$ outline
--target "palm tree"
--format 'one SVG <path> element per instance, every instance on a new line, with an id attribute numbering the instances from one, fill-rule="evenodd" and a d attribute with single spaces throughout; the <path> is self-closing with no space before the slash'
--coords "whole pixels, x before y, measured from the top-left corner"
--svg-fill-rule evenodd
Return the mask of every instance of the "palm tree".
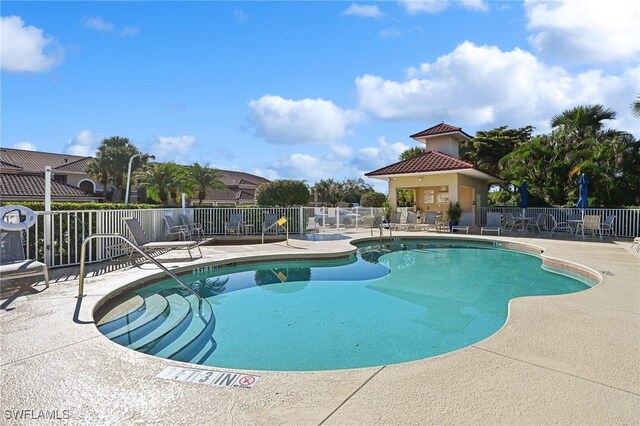
<path id="1" fill-rule="evenodd" d="M 226 189 L 226 185 L 219 179 L 223 176 L 221 171 L 212 168 L 209 168 L 207 163 L 203 166 L 196 162 L 189 168 L 188 177 L 193 183 L 199 200 L 199 205 L 201 205 L 206 196 L 207 190 L 222 190 Z"/>
<path id="2" fill-rule="evenodd" d="M 87 170 L 88 174 L 101 181 L 106 198 L 110 202 L 110 197 L 107 191 L 107 187 L 110 182 L 122 196 L 123 195 L 125 186 L 125 177 L 127 172 L 129 160 L 133 155 L 140 154 L 140 151 L 126 138 L 116 136 L 103 139 L 99 147 L 95 156 L 88 165 Z"/>
<path id="3" fill-rule="evenodd" d="M 145 187 L 149 188 L 149 195 L 153 198 L 165 205 L 168 205 L 169 197 L 170 193 L 180 186 L 180 178 L 177 172 L 178 165 L 172 162 L 167 163 L 161 163 L 153 164 L 149 167 L 136 174 L 136 179 L 139 187 Z"/>
<path id="4" fill-rule="evenodd" d="M 552 128 L 562 131 L 565 135 L 570 136 L 575 142 L 579 143 L 590 137 L 596 137 L 602 130 L 604 126 L 603 120 L 612 120 L 616 118 L 616 112 L 599 104 L 594 105 L 582 105 L 566 110 L 552 118 L 551 123 Z"/>
<path id="5" fill-rule="evenodd" d="M 417 146 L 408 149 L 402 152 L 399 157 L 400 161 L 402 161 L 407 160 L 411 158 L 416 157 L 425 153 L 425 147 Z"/>
<path id="6" fill-rule="evenodd" d="M 640 118 L 640 96 L 639 94 L 635 101 L 632 105 L 632 113 L 636 118 Z"/>

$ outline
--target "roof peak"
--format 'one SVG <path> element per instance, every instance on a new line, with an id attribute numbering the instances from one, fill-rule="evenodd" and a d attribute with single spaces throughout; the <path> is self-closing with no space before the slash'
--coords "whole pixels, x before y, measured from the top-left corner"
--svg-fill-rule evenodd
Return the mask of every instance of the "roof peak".
<path id="1" fill-rule="evenodd" d="M 441 135 L 446 134 L 458 133 L 464 136 L 465 138 L 472 139 L 472 136 L 463 131 L 461 127 L 453 126 L 442 121 L 442 122 L 429 128 L 414 134 L 409 137 L 414 138 L 426 138 L 433 137 Z"/>

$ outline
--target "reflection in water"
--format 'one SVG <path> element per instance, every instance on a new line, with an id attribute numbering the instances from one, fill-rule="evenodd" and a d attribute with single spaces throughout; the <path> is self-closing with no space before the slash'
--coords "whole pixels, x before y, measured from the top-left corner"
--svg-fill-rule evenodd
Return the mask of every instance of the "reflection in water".
<path id="1" fill-rule="evenodd" d="M 262 288 L 273 292 L 282 293 L 287 293 L 299 291 L 305 288 L 312 276 L 311 268 L 305 267 L 295 267 L 291 268 L 273 268 L 256 270 L 254 276 L 255 283 Z"/>

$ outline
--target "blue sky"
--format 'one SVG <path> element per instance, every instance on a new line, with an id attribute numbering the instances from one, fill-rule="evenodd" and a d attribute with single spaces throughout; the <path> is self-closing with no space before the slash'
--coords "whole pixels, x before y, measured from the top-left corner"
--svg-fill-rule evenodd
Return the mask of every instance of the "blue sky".
<path id="1" fill-rule="evenodd" d="M 190 164 L 197 162 L 219 168 L 244 171 L 267 177 L 305 179 L 311 184 L 320 179 L 356 177 L 395 161 L 403 150 L 418 145 L 407 136 L 443 121 L 461 127 L 469 134 L 503 125 L 514 127 L 534 125 L 538 132 L 547 132 L 550 117 L 579 104 L 600 103 L 617 111 L 619 117 L 611 126 L 640 135 L 639 121 L 631 117 L 629 106 L 640 92 L 640 7 L 637 2 L 573 0 L 548 2 L 532 1 L 438 1 L 362 2 L 2 2 L 1 146 L 92 156 L 103 137 L 126 136 L 142 151 L 155 155 L 158 160 Z M 382 182 L 370 180 L 379 189 L 386 189 Z"/>

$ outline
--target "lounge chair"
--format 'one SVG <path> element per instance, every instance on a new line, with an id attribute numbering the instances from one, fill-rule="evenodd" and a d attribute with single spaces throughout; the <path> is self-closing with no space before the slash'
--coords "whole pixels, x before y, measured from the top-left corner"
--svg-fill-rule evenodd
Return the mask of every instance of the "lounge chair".
<path id="1" fill-rule="evenodd" d="M 407 212 L 407 217 L 406 222 L 407 230 L 416 230 L 418 225 L 417 220 L 417 214 L 411 211 Z"/>
<path id="2" fill-rule="evenodd" d="M 179 214 L 179 217 L 183 225 L 187 227 L 191 234 L 197 236 L 198 240 L 202 240 L 204 236 L 204 232 L 201 224 L 192 222 L 191 221 L 188 215 L 184 214 Z"/>
<path id="3" fill-rule="evenodd" d="M 243 226 L 242 214 L 236 214 L 231 214 L 229 221 L 225 223 L 225 236 L 229 233 L 234 233 L 239 235 Z"/>
<path id="4" fill-rule="evenodd" d="M 556 218 L 552 215 L 548 215 L 548 217 L 551 223 L 549 234 L 549 237 L 552 237 L 555 232 L 562 231 L 567 231 L 572 234 L 573 234 L 573 229 L 568 222 L 557 222 Z"/>
<path id="5" fill-rule="evenodd" d="M 132 217 L 123 218 L 123 219 L 132 237 L 134 243 L 139 247 L 146 252 L 153 250 L 164 250 L 187 249 L 190 257 L 192 260 L 191 248 L 196 247 L 200 253 L 201 258 L 203 256 L 197 241 L 173 241 L 151 242 L 148 240 L 138 220 Z"/>
<path id="6" fill-rule="evenodd" d="M 1 231 L 1 238 L 0 275 L 3 279 L 9 279 L 40 275 L 44 275 L 45 283 L 46 287 L 49 287 L 48 269 L 46 264 L 26 258 L 21 233 L 23 231 Z"/>
<path id="7" fill-rule="evenodd" d="M 422 229 L 426 231 L 431 230 L 437 231 L 438 227 L 436 222 L 437 218 L 437 212 L 427 212 L 423 214 L 423 223 L 418 228 Z"/>
<path id="8" fill-rule="evenodd" d="M 637 243 L 638 247 L 636 249 L 637 252 L 640 252 L 640 237 L 635 237 L 632 243 L 631 248 L 633 248 Z"/>
<path id="9" fill-rule="evenodd" d="M 618 237 L 613 227 L 613 224 L 616 218 L 616 215 L 608 215 L 605 220 L 601 225 L 601 230 L 602 234 L 607 233 L 611 235 Z"/>
<path id="10" fill-rule="evenodd" d="M 275 232 L 276 235 L 278 235 L 279 227 L 277 226 L 273 226 L 279 219 L 278 215 L 273 213 L 267 213 L 264 220 L 262 224 L 262 232 L 265 233 L 269 231 L 271 232 Z"/>
<path id="11" fill-rule="evenodd" d="M 188 227 L 184 225 L 177 225 L 171 216 L 165 215 L 164 220 L 167 227 L 166 232 L 166 236 L 168 240 L 174 240 L 176 239 L 181 240 L 190 240 L 192 235 Z"/>
<path id="12" fill-rule="evenodd" d="M 469 229 L 473 224 L 473 213 L 469 212 L 463 212 L 461 216 L 461 218 L 458 225 L 455 225 L 451 227 L 451 231 L 458 230 L 462 231 L 463 229 L 468 235 Z"/>
<path id="13" fill-rule="evenodd" d="M 496 232 L 499 236 L 501 231 L 502 225 L 502 217 L 501 213 L 495 212 L 487 212 L 487 224 L 481 227 L 481 236 L 485 232 Z"/>

